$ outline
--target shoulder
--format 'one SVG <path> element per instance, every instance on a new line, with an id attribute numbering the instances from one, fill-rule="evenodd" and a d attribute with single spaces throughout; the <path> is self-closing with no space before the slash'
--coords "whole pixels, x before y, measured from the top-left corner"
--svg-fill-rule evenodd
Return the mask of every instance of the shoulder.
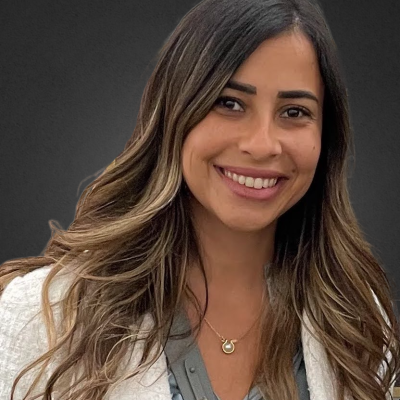
<path id="1" fill-rule="evenodd" d="M 0 298 L 0 346 L 2 353 L 0 360 L 0 398 L 9 398 L 13 381 L 24 367 L 48 350 L 47 345 L 47 331 L 41 314 L 42 308 L 42 291 L 44 283 L 52 268 L 51 264 L 33 271 L 23 276 L 14 278 L 5 288 Z M 50 302 L 55 303 L 62 298 L 68 286 L 69 278 L 67 274 L 56 276 L 49 289 Z M 27 389 L 22 380 L 21 390 Z"/>
<path id="2" fill-rule="evenodd" d="M 20 305 L 25 304 L 29 305 L 39 303 L 40 303 L 40 297 L 42 286 L 52 267 L 53 266 L 49 265 L 30 272 L 23 276 L 19 276 L 10 281 L 4 290 L 3 293 L 0 297 L 0 306 L 6 305 L 9 302 Z"/>
<path id="3" fill-rule="evenodd" d="M 51 265 L 32 271 L 24 276 L 13 279 L 5 288 L 0 298 L 0 347 L 1 351 L 0 364 L 0 399 L 6 399 L 10 398 L 13 382 L 21 371 L 32 362 L 36 360 L 48 350 L 46 325 L 42 316 L 42 295 L 44 284 L 52 269 Z M 170 395 L 165 355 L 161 354 L 157 361 L 134 379 L 127 379 L 110 388 L 108 400 L 122 400 L 126 399 L 143 400 L 163 400 L 170 399 Z M 74 273 L 65 271 L 58 274 L 52 279 L 49 288 L 49 299 L 56 317 L 60 312 L 57 302 L 63 299 L 74 277 Z M 143 342 L 139 341 L 133 352 L 127 355 L 127 364 L 123 363 L 127 368 L 123 374 L 128 378 L 140 362 L 143 350 Z M 15 399 L 22 399 L 30 386 L 35 373 L 39 369 L 35 369 L 19 382 L 15 394 Z M 141 326 L 144 333 L 152 326 L 153 321 L 150 315 L 146 315 Z M 43 379 L 47 379 L 56 364 L 51 364 Z M 39 386 L 43 387 L 43 381 Z"/>
<path id="4" fill-rule="evenodd" d="M 30 272 L 23 276 L 16 277 L 8 283 L 0 297 L 0 347 L 4 339 L 10 340 L 16 334 L 28 325 L 37 323 L 40 320 L 39 315 L 42 309 L 43 297 L 42 299 L 43 290 L 46 279 L 54 266 L 49 265 Z M 55 306 L 64 297 L 69 286 L 72 281 L 73 274 L 71 272 L 61 271 L 51 279 L 48 290 L 50 305 Z M 54 311 L 57 311 L 55 307 Z"/>
<path id="5" fill-rule="evenodd" d="M 46 279 L 54 266 L 49 265 L 30 272 L 23 276 L 16 277 L 8 283 L 0 297 L 0 316 L 1 326 L 3 326 L 5 318 L 10 319 L 12 323 L 20 321 L 26 313 L 33 314 L 41 309 L 43 288 Z M 73 274 L 68 271 L 60 271 L 51 281 L 49 288 L 49 299 L 51 303 L 56 303 L 63 298 L 72 279 Z M 18 317 L 17 312 L 23 313 Z"/>

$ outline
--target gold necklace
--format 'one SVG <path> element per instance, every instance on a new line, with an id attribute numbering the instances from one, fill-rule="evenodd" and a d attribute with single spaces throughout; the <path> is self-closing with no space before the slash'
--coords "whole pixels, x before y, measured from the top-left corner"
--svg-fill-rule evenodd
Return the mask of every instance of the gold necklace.
<path id="1" fill-rule="evenodd" d="M 259 317 L 255 320 L 248 330 L 246 331 L 244 335 L 237 339 L 228 339 L 221 335 L 211 324 L 205 316 L 204 319 L 207 324 L 219 338 L 220 339 L 222 343 L 221 347 L 223 352 L 228 355 L 233 353 L 235 350 L 235 343 L 236 343 L 243 339 L 249 333 L 256 323 L 258 321 Z M 262 305 L 264 302 L 265 290 L 265 286 L 264 288 L 262 298 Z M 260 316 L 261 314 L 261 309 L 259 315 Z"/>

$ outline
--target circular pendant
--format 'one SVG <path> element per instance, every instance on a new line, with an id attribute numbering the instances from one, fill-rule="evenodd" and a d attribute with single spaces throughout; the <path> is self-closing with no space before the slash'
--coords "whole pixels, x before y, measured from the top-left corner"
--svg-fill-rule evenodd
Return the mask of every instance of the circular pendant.
<path id="1" fill-rule="evenodd" d="M 235 346 L 232 340 L 228 341 L 230 340 L 225 339 L 224 343 L 222 345 L 222 351 L 226 354 L 230 354 L 234 352 L 235 348 Z"/>

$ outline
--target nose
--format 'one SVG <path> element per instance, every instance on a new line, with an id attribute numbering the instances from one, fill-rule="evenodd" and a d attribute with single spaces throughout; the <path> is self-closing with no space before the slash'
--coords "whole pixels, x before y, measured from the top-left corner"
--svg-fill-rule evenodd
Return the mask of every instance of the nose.
<path id="1" fill-rule="evenodd" d="M 266 159 L 280 155 L 282 152 L 282 146 L 279 134 L 279 129 L 274 122 L 273 118 L 269 117 L 265 117 L 259 119 L 253 123 L 244 131 L 242 136 L 239 140 L 238 146 L 240 151 L 249 155 L 255 160 L 261 160 Z"/>

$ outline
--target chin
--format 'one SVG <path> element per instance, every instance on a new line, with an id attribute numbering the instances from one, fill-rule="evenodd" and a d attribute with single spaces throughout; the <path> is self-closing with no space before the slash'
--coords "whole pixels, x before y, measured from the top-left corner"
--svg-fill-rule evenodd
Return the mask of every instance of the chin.
<path id="1" fill-rule="evenodd" d="M 221 222 L 228 228 L 233 231 L 238 232 L 248 232 L 246 233 L 254 232 L 258 232 L 266 229 L 270 226 L 275 225 L 276 220 L 273 219 L 263 220 L 259 218 L 251 218 L 247 215 L 242 215 L 235 218 L 227 218 L 221 219 Z"/>

